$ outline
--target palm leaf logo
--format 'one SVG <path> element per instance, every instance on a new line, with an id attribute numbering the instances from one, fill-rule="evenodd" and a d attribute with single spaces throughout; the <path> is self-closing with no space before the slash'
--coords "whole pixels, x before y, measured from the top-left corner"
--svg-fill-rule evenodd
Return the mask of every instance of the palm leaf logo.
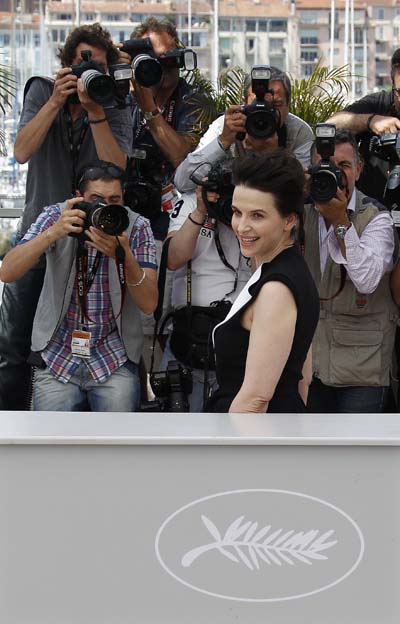
<path id="1" fill-rule="evenodd" d="M 190 567 L 197 558 L 209 551 L 216 550 L 231 561 L 235 563 L 243 563 L 250 571 L 259 570 L 262 562 L 268 565 L 280 565 L 287 564 L 292 566 L 298 563 L 310 565 L 314 562 L 329 559 L 323 552 L 337 544 L 337 540 L 331 539 L 335 530 L 329 530 L 324 532 L 314 529 L 305 532 L 292 530 L 285 531 L 281 528 L 272 530 L 271 524 L 260 528 L 257 522 L 245 521 L 243 515 L 237 518 L 228 526 L 223 537 L 213 522 L 206 516 L 202 514 L 201 519 L 214 541 L 188 551 L 182 558 L 181 563 L 183 567 Z"/>

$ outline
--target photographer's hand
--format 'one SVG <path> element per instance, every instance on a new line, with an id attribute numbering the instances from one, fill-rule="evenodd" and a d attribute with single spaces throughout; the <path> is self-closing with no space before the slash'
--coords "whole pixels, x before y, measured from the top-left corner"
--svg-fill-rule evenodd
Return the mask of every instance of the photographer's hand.
<path id="1" fill-rule="evenodd" d="M 105 115 L 103 106 L 99 104 L 90 98 L 85 88 L 81 79 L 78 79 L 77 86 L 77 91 L 80 103 L 85 110 L 87 111 L 88 115 L 89 121 L 96 121 L 100 119 L 104 119 Z"/>
<path id="2" fill-rule="evenodd" d="M 349 200 L 345 191 L 345 190 L 338 188 L 336 196 L 325 204 L 316 204 L 318 210 L 325 221 L 328 228 L 332 224 L 334 228 L 338 225 L 350 225 L 351 223 L 348 217 L 347 210 L 348 202 Z"/>
<path id="3" fill-rule="evenodd" d="M 52 244 L 57 240 L 63 238 L 72 233 L 77 234 L 82 233 L 86 216 L 86 212 L 74 207 L 78 203 L 84 201 L 83 197 L 74 197 L 68 201 L 57 222 L 48 229 L 46 233 L 48 240 L 48 244 Z"/>
<path id="4" fill-rule="evenodd" d="M 395 117 L 390 117 L 378 115 L 374 115 L 370 121 L 369 126 L 372 132 L 377 135 L 383 135 L 387 133 L 396 133 L 400 131 L 400 120 Z"/>
<path id="5" fill-rule="evenodd" d="M 246 115 L 242 111 L 242 107 L 239 105 L 231 105 L 225 113 L 223 130 L 219 138 L 220 142 L 225 149 L 227 149 L 235 142 L 237 133 L 246 133 L 245 122 L 246 124 Z"/>
<path id="6" fill-rule="evenodd" d="M 71 95 L 75 93 L 77 89 L 77 76 L 74 75 L 70 67 L 65 67 L 58 72 L 54 86 L 53 92 L 49 100 L 52 103 L 56 106 L 58 110 L 63 107 L 69 95 Z"/>

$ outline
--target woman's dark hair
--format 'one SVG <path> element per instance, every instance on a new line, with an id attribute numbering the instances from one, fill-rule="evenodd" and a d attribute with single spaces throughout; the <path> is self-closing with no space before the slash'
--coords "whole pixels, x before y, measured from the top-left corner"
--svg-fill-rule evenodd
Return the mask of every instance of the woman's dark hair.
<path id="1" fill-rule="evenodd" d="M 280 148 L 271 152 L 254 156 L 248 156 L 236 159 L 233 166 L 233 180 L 235 185 L 240 185 L 270 193 L 274 196 L 277 209 L 283 217 L 296 213 L 302 216 L 304 208 L 304 199 L 305 177 L 302 165 L 296 158 Z"/>
<path id="2" fill-rule="evenodd" d="M 76 54 L 76 49 L 80 43 L 84 43 L 103 50 L 106 52 L 108 66 L 118 62 L 119 54 L 118 50 L 113 43 L 109 32 L 98 23 L 82 26 L 74 29 L 68 36 L 63 47 L 59 49 L 57 56 L 60 60 L 62 67 L 71 67 Z"/>

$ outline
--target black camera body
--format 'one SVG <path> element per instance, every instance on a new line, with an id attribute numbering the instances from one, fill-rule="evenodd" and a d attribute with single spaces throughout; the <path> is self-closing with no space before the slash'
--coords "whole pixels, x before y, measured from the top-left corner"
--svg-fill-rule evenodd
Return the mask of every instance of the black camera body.
<path id="1" fill-rule="evenodd" d="M 309 167 L 308 172 L 310 176 L 309 194 L 313 202 L 323 204 L 328 202 L 336 196 L 338 188 L 344 188 L 342 171 L 331 160 L 335 151 L 335 146 L 336 126 L 333 124 L 325 124 L 321 123 L 316 125 L 316 151 L 321 156 L 321 160 L 316 164 Z"/>
<path id="2" fill-rule="evenodd" d="M 162 191 L 163 169 L 159 151 L 153 145 L 142 143 L 134 147 L 128 171 L 128 178 L 124 190 L 125 203 L 134 211 L 140 214 L 151 221 L 157 218 L 160 214 L 162 198 Z"/>
<path id="3" fill-rule="evenodd" d="M 207 209 L 209 216 L 229 226 L 231 225 L 232 215 L 232 199 L 234 188 L 232 181 L 232 174 L 231 163 L 223 163 L 210 164 L 212 163 L 203 163 L 196 168 L 191 175 L 190 178 L 194 183 L 202 187 L 202 197 Z M 210 191 L 218 193 L 219 198 L 216 203 L 208 201 L 206 193 Z"/>
<path id="4" fill-rule="evenodd" d="M 143 86 L 148 87 L 154 86 L 161 81 L 163 72 L 163 67 L 184 69 L 188 71 L 194 70 L 197 66 L 197 58 L 196 53 L 192 50 L 184 48 L 175 50 L 164 54 L 157 57 L 155 53 L 151 42 L 149 38 L 134 38 L 123 42 L 121 50 L 131 56 L 134 79 Z"/>
<path id="5" fill-rule="evenodd" d="M 126 98 L 129 93 L 129 82 L 132 77 L 132 70 L 130 66 L 125 64 L 118 64 L 109 67 L 110 75 L 104 73 L 104 68 L 91 59 L 92 54 L 90 50 L 83 50 L 81 53 L 82 62 L 78 65 L 73 65 L 71 68 L 73 74 L 82 80 L 83 85 L 91 99 L 106 108 L 112 108 L 116 106 L 120 108 L 124 107 Z M 76 93 L 69 96 L 68 102 L 72 104 L 80 103 Z"/>
<path id="6" fill-rule="evenodd" d="M 74 205 L 74 209 L 78 209 L 84 211 L 86 215 L 83 232 L 77 233 L 71 233 L 68 235 L 83 241 L 87 239 L 86 232 L 91 226 L 101 229 L 105 233 L 112 236 L 119 236 L 126 230 L 129 225 L 129 217 L 127 209 L 123 206 L 118 204 L 107 204 L 101 200 L 97 200 L 93 202 L 82 201 Z"/>
<path id="7" fill-rule="evenodd" d="M 273 100 L 270 102 L 265 101 L 265 94 L 270 93 L 273 97 L 273 92 L 269 88 L 269 83 L 271 72 L 269 66 L 256 66 L 251 69 L 252 91 L 257 96 L 251 104 L 244 106 L 243 111 L 247 118 L 245 125 L 247 134 L 256 138 L 269 138 L 275 134 L 280 124 L 280 116 L 279 112 L 274 106 Z M 244 136 L 239 136 L 238 139 L 243 140 Z"/>
<path id="8" fill-rule="evenodd" d="M 151 387 L 156 397 L 155 401 L 149 401 L 141 405 L 141 411 L 184 412 L 190 412 L 188 396 L 192 392 L 193 386 L 191 373 L 189 369 L 184 367 L 175 360 L 172 360 L 168 362 L 166 371 L 159 371 L 153 372 L 150 376 L 150 381 Z"/>
<path id="9" fill-rule="evenodd" d="M 399 189 L 400 185 L 400 133 L 389 133 L 381 136 L 372 136 L 370 143 L 370 152 L 379 158 L 388 162 L 390 171 L 387 180 L 383 196 L 385 200 L 385 204 L 391 208 L 398 210 L 400 203 Z"/>

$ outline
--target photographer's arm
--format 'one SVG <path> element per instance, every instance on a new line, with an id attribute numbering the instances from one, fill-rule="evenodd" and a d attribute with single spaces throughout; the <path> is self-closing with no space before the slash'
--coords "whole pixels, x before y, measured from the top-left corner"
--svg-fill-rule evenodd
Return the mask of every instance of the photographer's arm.
<path id="1" fill-rule="evenodd" d="M 112 132 L 103 107 L 92 100 L 83 87 L 82 81 L 78 79 L 78 94 L 82 107 L 88 112 L 88 118 L 98 157 L 101 160 L 114 163 L 125 170 L 127 155 L 122 150 Z"/>
<path id="2" fill-rule="evenodd" d="M 131 248 L 129 239 L 126 233 L 124 233 L 118 237 L 118 239 L 125 252 L 125 258 L 124 262 L 126 283 L 127 283 L 129 294 L 135 302 L 139 309 L 146 314 L 151 314 L 156 308 L 158 299 L 157 274 L 155 269 L 148 267 L 142 267 L 137 260 Z M 100 229 L 91 226 L 87 233 L 90 240 L 89 245 L 109 257 L 115 260 L 115 255 L 117 244 L 117 237 L 106 234 Z"/>
<path id="3" fill-rule="evenodd" d="M 53 92 L 49 99 L 44 103 L 30 121 L 18 131 L 14 147 L 14 155 L 16 160 L 21 164 L 27 162 L 39 149 L 43 143 L 59 111 L 64 105 L 69 94 L 76 93 L 77 79 L 72 73 L 70 68 L 63 68 L 58 72 L 54 86 Z M 36 91 L 35 80 L 29 89 L 24 105 L 23 117 L 27 108 L 28 113 L 37 106 L 36 95 L 39 96 L 40 90 Z"/>
<path id="4" fill-rule="evenodd" d="M 228 150 L 230 146 L 236 139 L 236 133 L 245 130 L 244 125 L 245 116 L 240 113 L 241 107 L 236 105 L 229 107 L 224 116 L 216 119 L 210 126 L 200 141 L 197 149 L 187 155 L 184 161 L 180 164 L 175 173 L 174 182 L 177 189 L 181 192 L 189 192 L 195 190 L 195 184 L 190 178 L 191 174 L 202 164 L 206 162 L 212 164 L 216 163 L 227 158 Z"/>
<path id="5" fill-rule="evenodd" d="M 149 120 L 147 124 L 153 138 L 164 155 L 175 168 L 184 160 L 186 156 L 193 148 L 193 142 L 189 136 L 179 133 L 174 128 L 173 129 L 159 112 Z M 138 105 L 143 113 L 151 113 L 159 109 L 155 100 L 151 89 L 144 87 L 137 83 L 134 83 L 134 90 Z"/>
<path id="6" fill-rule="evenodd" d="M 168 270 L 175 270 L 180 268 L 193 258 L 200 231 L 205 219 L 207 215 L 207 210 L 201 196 L 201 187 L 197 187 L 197 201 L 195 209 L 190 213 L 182 225 L 179 230 L 170 232 L 169 235 L 172 239 L 169 246 L 168 253 Z"/>
<path id="7" fill-rule="evenodd" d="M 249 346 L 247 355 L 244 382 L 229 409 L 229 413 L 265 413 L 267 409 L 290 353 L 294 335 L 297 316 L 297 308 L 293 295 L 285 285 L 279 282 L 268 282 L 262 288 L 254 304 L 245 312 L 249 315 L 242 321 L 245 328 L 250 330 Z"/>
<path id="8" fill-rule="evenodd" d="M 388 133 L 397 133 L 400 129 L 400 120 L 394 117 L 375 114 L 371 119 L 371 113 L 364 114 L 347 111 L 342 111 L 335 114 L 325 122 L 335 124 L 337 128 L 349 130 L 355 134 L 361 134 L 365 132 L 371 132 L 378 135 L 382 135 Z"/>
<path id="9" fill-rule="evenodd" d="M 51 226 L 41 230 L 30 240 L 21 243 L 7 253 L 2 263 L 0 270 L 0 279 L 4 282 L 12 282 L 18 280 L 30 269 L 36 265 L 43 253 L 58 240 L 65 237 L 70 233 L 78 233 L 82 231 L 85 217 L 85 213 L 78 209 L 74 209 L 74 204 L 83 200 L 81 196 L 70 200 L 56 222 Z M 36 229 L 36 223 L 32 225 L 32 229 Z M 43 212 L 38 219 L 42 220 Z"/>

